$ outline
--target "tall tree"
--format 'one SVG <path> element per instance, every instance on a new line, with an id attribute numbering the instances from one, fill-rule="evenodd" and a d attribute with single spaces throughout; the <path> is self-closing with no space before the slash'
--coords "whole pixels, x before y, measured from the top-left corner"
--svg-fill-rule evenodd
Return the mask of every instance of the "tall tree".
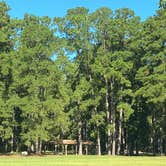
<path id="1" fill-rule="evenodd" d="M 163 153 L 162 147 L 162 143 L 158 144 L 158 142 L 162 142 L 165 138 L 164 133 L 165 132 L 164 128 L 160 125 L 157 124 L 161 123 L 162 124 L 162 119 L 163 121 L 162 115 L 166 114 L 165 113 L 165 79 L 166 81 L 165 72 L 165 67 L 166 63 L 165 58 L 166 60 L 165 53 L 165 47 L 166 37 L 164 32 L 165 30 L 165 11 L 166 10 L 163 9 L 159 10 L 157 15 L 152 18 L 151 18 L 146 21 L 144 26 L 145 28 L 144 44 L 144 49 L 146 53 L 142 59 L 143 65 L 138 71 L 137 77 L 140 81 L 142 83 L 142 87 L 138 90 L 138 94 L 143 96 L 143 97 L 146 101 L 150 110 L 151 110 L 152 126 L 153 153 L 155 154 L 162 151 Z"/>
<path id="2" fill-rule="evenodd" d="M 23 119 L 22 126 L 22 138 L 28 146 L 30 151 L 31 145 L 35 145 L 36 154 L 41 154 L 42 146 L 42 141 L 46 141 L 49 140 L 49 136 L 54 136 L 58 135 L 61 130 L 62 125 L 65 121 L 66 117 L 63 119 L 60 118 L 65 116 L 63 112 L 65 106 L 67 101 L 65 95 L 64 87 L 65 81 L 64 75 L 59 71 L 59 69 L 51 59 L 55 50 L 54 46 L 55 46 L 56 39 L 54 35 L 54 30 L 52 29 L 52 25 L 51 20 L 47 17 L 40 18 L 30 15 L 25 15 L 23 22 L 23 28 L 20 39 L 19 51 L 18 60 L 16 65 L 18 66 L 17 73 L 17 82 L 16 87 L 17 93 L 20 98 L 22 102 L 21 106 Z M 56 128 L 57 128 L 53 134 L 49 133 Z"/>
<path id="3" fill-rule="evenodd" d="M 12 70 L 13 71 L 12 65 L 14 58 L 14 50 L 16 38 L 16 29 L 14 24 L 15 24 L 14 20 L 11 19 L 8 13 L 9 9 L 8 5 L 4 2 L 0 2 L 0 37 L 0 87 L 0 115 L 1 113 L 0 120 L 0 141 L 2 145 L 1 147 L 7 146 L 6 147 L 5 151 L 13 151 L 13 132 L 15 123 L 14 120 L 14 105 L 15 107 L 14 100 L 15 96 L 12 90 L 13 76 Z M 11 145 L 9 149 L 8 145 Z M 4 148 L 0 150 L 4 151 Z"/>

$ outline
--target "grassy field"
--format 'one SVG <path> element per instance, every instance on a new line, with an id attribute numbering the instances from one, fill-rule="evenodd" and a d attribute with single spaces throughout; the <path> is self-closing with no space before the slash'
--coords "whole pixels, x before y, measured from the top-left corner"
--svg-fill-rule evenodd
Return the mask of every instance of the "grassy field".
<path id="1" fill-rule="evenodd" d="M 76 156 L 53 156 L 33 157 L 29 157 L 11 156 L 4 156 L 0 157 L 0 166 L 166 166 L 166 157 L 112 157 L 104 156 L 100 157 L 96 156 L 80 156 L 82 157 Z"/>

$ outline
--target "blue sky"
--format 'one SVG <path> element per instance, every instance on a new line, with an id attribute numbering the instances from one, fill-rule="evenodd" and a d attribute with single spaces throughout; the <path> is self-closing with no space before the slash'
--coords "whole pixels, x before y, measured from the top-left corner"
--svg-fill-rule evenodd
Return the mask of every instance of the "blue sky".
<path id="1" fill-rule="evenodd" d="M 45 16 L 47 15 L 51 17 L 59 16 L 63 16 L 65 15 L 67 10 L 71 8 L 74 8 L 78 6 L 83 6 L 89 9 L 90 9 L 91 12 L 98 8 L 103 7 L 108 7 L 112 9 L 113 10 L 120 8 L 126 7 L 131 9 L 135 11 L 136 15 L 140 16 L 142 20 L 144 20 L 148 17 L 154 15 L 158 7 L 158 4 L 159 0 L 6 0 L 7 4 L 8 3 L 12 10 L 10 12 L 11 16 L 14 17 L 22 18 L 25 13 L 28 13 L 33 14 L 39 16 Z"/>

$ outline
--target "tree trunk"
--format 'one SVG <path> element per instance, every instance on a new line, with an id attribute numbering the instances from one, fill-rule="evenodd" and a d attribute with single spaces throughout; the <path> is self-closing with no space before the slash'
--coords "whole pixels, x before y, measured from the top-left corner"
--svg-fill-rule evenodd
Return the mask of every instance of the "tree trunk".
<path id="1" fill-rule="evenodd" d="M 156 137 L 155 124 L 155 113 L 153 110 L 152 119 L 152 139 L 153 143 L 152 141 L 153 147 L 153 154 L 155 157 L 156 153 Z"/>
<path id="2" fill-rule="evenodd" d="M 30 151 L 31 152 L 35 153 L 33 152 L 35 152 L 35 148 L 34 144 L 31 144 Z"/>
<path id="3" fill-rule="evenodd" d="M 39 140 L 39 153 L 41 156 L 42 150 L 42 140 Z"/>
<path id="4" fill-rule="evenodd" d="M 122 140 L 121 145 L 121 154 L 124 155 L 125 153 L 127 141 L 126 142 L 127 139 L 125 137 L 125 133 L 124 122 L 122 122 L 122 133 L 121 142 Z M 124 112 L 123 114 L 123 120 L 124 118 Z"/>
<path id="5" fill-rule="evenodd" d="M 112 155 L 116 155 L 116 133 L 115 124 L 115 120 L 113 120 L 113 132 L 112 137 L 113 135 L 112 140 Z"/>
<path id="6" fill-rule="evenodd" d="M 164 130 L 164 134 L 163 143 L 163 154 L 166 156 L 166 123 L 164 123 L 165 125 L 163 126 Z M 163 107 L 163 114 L 165 115 L 164 118 L 164 122 L 166 122 L 166 102 L 165 100 Z"/>
<path id="7" fill-rule="evenodd" d="M 123 109 L 120 109 L 119 116 L 119 129 L 118 142 L 118 146 L 117 153 L 120 155 L 122 151 L 122 143 L 123 142 L 122 138 L 123 140 L 122 135 L 122 129 L 123 115 Z"/>
<path id="8" fill-rule="evenodd" d="M 45 143 L 44 145 L 44 155 L 46 153 L 47 149 L 47 145 Z"/>
<path id="9" fill-rule="evenodd" d="M 163 139 L 163 153 L 166 157 L 166 135 Z"/>
<path id="10" fill-rule="evenodd" d="M 106 116 L 107 120 L 106 118 L 107 122 L 108 127 L 110 124 L 110 115 L 109 104 L 109 100 L 108 87 L 108 83 L 107 79 L 105 79 L 106 89 L 105 102 Z M 108 155 L 111 155 L 111 131 L 109 127 L 107 130 L 107 138 L 108 136 L 107 142 L 108 140 L 107 145 L 107 151 Z"/>
<path id="11" fill-rule="evenodd" d="M 78 125 L 79 126 L 78 133 L 78 140 L 79 148 L 78 155 L 82 155 L 82 122 L 80 121 Z"/>
<path id="12" fill-rule="evenodd" d="M 8 151 L 8 142 L 6 140 L 5 145 L 5 153 L 9 152 Z"/>
<path id="13" fill-rule="evenodd" d="M 13 153 L 14 149 L 14 134 L 12 132 L 11 139 L 11 153 Z"/>
<path id="14" fill-rule="evenodd" d="M 97 135 L 97 144 L 98 150 L 97 148 L 98 152 L 98 155 L 101 156 L 101 148 L 100 137 L 100 133 L 98 128 Z"/>
<path id="15" fill-rule="evenodd" d="M 111 146 L 112 155 L 116 155 L 116 129 L 115 114 L 115 105 L 114 94 L 113 89 L 114 91 L 113 87 L 114 89 L 113 85 L 114 87 L 114 79 L 113 76 L 110 80 L 110 97 L 109 95 L 110 99 L 110 114 L 111 114 L 110 116 L 112 128 L 112 135 L 111 133 L 112 141 L 112 148 Z"/>
<path id="16" fill-rule="evenodd" d="M 137 139 L 135 144 L 136 150 L 136 156 L 139 156 L 139 149 L 138 142 Z"/>
<path id="17" fill-rule="evenodd" d="M 37 135 L 36 138 L 35 149 L 36 153 L 35 151 L 36 155 L 39 155 L 39 140 Z"/>

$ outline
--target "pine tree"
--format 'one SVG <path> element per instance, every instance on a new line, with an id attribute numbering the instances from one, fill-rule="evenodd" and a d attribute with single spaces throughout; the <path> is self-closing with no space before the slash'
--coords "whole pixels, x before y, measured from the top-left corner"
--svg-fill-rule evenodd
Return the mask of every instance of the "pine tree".
<path id="1" fill-rule="evenodd" d="M 0 86 L 0 115 L 1 113 L 0 120 L 0 141 L 2 145 L 1 146 L 3 149 L 0 150 L 4 152 L 13 151 L 13 134 L 15 123 L 14 115 L 15 99 L 15 94 L 12 90 L 13 78 L 13 70 L 12 66 L 14 57 L 14 51 L 16 32 L 16 27 L 14 30 L 13 26 L 15 26 L 15 22 L 10 17 L 8 13 L 9 9 L 8 5 L 4 2 L 0 2 L 0 30 L 1 28 L 0 35 Z"/>

